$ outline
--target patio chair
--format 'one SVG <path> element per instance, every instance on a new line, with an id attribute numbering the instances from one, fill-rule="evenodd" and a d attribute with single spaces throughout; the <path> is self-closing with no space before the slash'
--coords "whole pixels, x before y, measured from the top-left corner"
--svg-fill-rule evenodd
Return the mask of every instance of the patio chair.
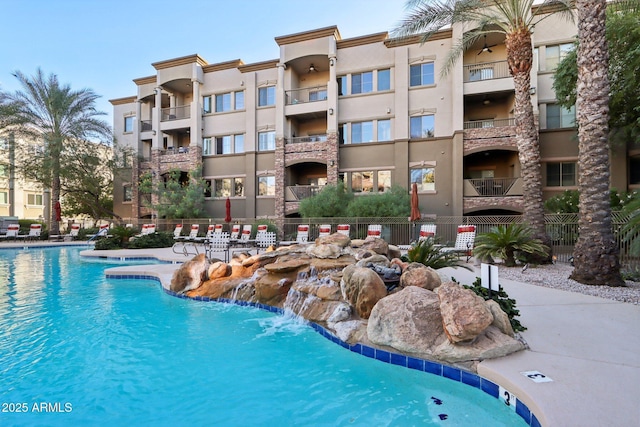
<path id="1" fill-rule="evenodd" d="M 420 230 L 418 242 L 424 240 L 428 238 L 434 238 L 436 233 L 436 225 L 434 224 L 422 224 Z"/>
<path id="2" fill-rule="evenodd" d="M 257 234 L 256 237 L 256 244 L 258 253 L 262 249 L 266 249 L 271 246 L 276 246 L 276 232 L 269 232 L 265 231 Z"/>
<path id="3" fill-rule="evenodd" d="M 173 236 L 175 241 L 176 240 L 180 239 L 184 236 L 181 236 L 181 235 L 183 228 L 183 224 L 177 224 L 174 229 Z"/>
<path id="4" fill-rule="evenodd" d="M 252 229 L 252 225 L 244 225 L 242 229 L 242 232 L 239 238 L 239 240 L 245 241 L 249 241 L 251 237 Z"/>
<path id="5" fill-rule="evenodd" d="M 71 225 L 70 232 L 62 237 L 66 238 L 64 239 L 69 238 L 70 240 L 74 240 L 78 237 L 80 228 L 81 228 L 81 224 L 75 223 Z"/>
<path id="6" fill-rule="evenodd" d="M 208 228 L 208 234 L 210 229 L 212 232 L 216 232 L 219 233 L 223 231 L 223 225 L 221 224 L 216 224 L 214 225 L 209 225 Z"/>
<path id="7" fill-rule="evenodd" d="M 369 237 L 380 238 L 381 236 L 382 226 L 378 224 L 372 224 L 368 226 L 367 237 Z"/>
<path id="8" fill-rule="evenodd" d="M 231 229 L 230 238 L 232 240 L 236 240 L 239 238 L 240 234 L 241 226 L 238 224 L 234 224 Z"/>
<path id="9" fill-rule="evenodd" d="M 206 256 L 210 261 L 216 255 L 223 253 L 225 263 L 229 261 L 229 248 L 230 234 L 227 232 L 220 232 L 213 232 L 210 238 L 207 239 L 205 243 L 205 252 Z"/>
<path id="10" fill-rule="evenodd" d="M 19 234 L 19 224 L 9 224 L 7 228 L 7 231 L 5 235 L 0 236 L 0 238 L 5 239 L 17 239 L 17 238 Z"/>
<path id="11" fill-rule="evenodd" d="M 457 234 L 455 243 L 454 247 L 443 247 L 439 250 L 446 252 L 455 252 L 459 255 L 466 255 L 466 262 L 468 262 L 472 255 L 476 233 L 476 225 L 459 225 L 457 228 Z"/>
<path id="12" fill-rule="evenodd" d="M 309 225 L 305 224 L 300 224 L 297 228 L 297 232 L 296 239 L 291 241 L 283 241 L 279 242 L 279 246 L 286 246 L 296 244 L 308 243 L 309 229 Z"/>
<path id="13" fill-rule="evenodd" d="M 339 224 L 337 227 L 337 232 L 345 235 L 348 236 L 350 235 L 350 225 L 348 224 Z"/>
<path id="14" fill-rule="evenodd" d="M 325 237 L 330 235 L 331 233 L 331 225 L 327 224 L 323 224 L 319 226 L 319 237 Z"/>
<path id="15" fill-rule="evenodd" d="M 41 232 L 42 228 L 42 224 L 31 224 L 29 233 L 25 235 L 19 235 L 16 237 L 21 238 L 27 240 L 35 240 L 39 239 Z"/>
<path id="16" fill-rule="evenodd" d="M 190 232 L 187 238 L 187 240 L 195 241 L 197 238 L 199 230 L 199 224 L 192 224 L 191 227 Z"/>

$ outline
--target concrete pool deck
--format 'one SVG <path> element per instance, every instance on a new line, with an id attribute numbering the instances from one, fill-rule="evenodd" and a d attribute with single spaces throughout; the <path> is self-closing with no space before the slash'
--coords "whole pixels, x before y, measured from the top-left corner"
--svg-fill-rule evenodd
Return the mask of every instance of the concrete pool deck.
<path id="1" fill-rule="evenodd" d="M 521 323 L 528 328 L 522 335 L 530 348 L 503 358 L 483 361 L 478 364 L 478 374 L 504 387 L 525 404 L 536 415 L 542 426 L 640 426 L 640 407 L 637 402 L 640 392 L 640 306 L 576 293 L 501 279 L 500 282 L 509 296 L 517 301 Z M 84 252 L 83 255 L 117 257 L 154 257 L 163 261 L 177 263 L 191 259 L 166 248 L 133 250 Z M 138 274 L 156 277 L 167 287 L 178 264 L 118 267 Z M 479 274 L 479 269 L 470 265 L 475 271 L 460 269 L 444 269 L 445 275 L 456 277 L 460 283 L 471 284 Z M 0 247 L 59 246 L 68 244 L 17 243 L 3 242 Z M 521 372 L 539 372 L 552 382 L 536 382 Z M 532 374 L 535 379 L 543 378 Z"/>

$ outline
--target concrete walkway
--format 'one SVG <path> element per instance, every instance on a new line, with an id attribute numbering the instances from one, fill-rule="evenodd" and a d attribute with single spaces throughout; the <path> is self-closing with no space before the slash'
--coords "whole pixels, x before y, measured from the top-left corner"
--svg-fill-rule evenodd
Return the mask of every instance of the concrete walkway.
<path id="1" fill-rule="evenodd" d="M 640 426 L 640 330 L 640 306 L 580 294 L 501 279 L 500 283 L 511 298 L 516 300 L 521 323 L 528 328 L 522 335 L 530 349 L 503 358 L 483 361 L 478 365 L 478 373 L 507 389 L 533 411 L 543 426 L 618 427 Z M 154 256 L 164 261 L 181 262 L 190 259 L 168 249 L 109 251 L 86 251 L 82 255 L 105 256 Z M 147 266 L 137 265 L 117 268 L 157 277 L 167 286 L 178 264 Z M 453 276 L 462 284 L 471 284 L 480 273 L 476 267 L 474 272 L 462 269 L 443 269 L 445 276 Z M 521 372 L 536 371 L 544 375 L 548 382 L 535 382 Z M 3 243 L 0 247 L 8 247 L 9 243 Z M 15 246 L 22 247 L 24 242 Z"/>

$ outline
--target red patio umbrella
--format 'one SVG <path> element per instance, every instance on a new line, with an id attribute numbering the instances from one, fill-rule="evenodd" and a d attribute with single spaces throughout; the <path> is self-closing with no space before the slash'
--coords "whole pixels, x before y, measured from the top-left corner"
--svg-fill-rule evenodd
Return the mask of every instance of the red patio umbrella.
<path id="1" fill-rule="evenodd" d="M 229 197 L 227 197 L 225 206 L 226 208 L 225 222 L 229 223 L 232 219 L 231 214 L 231 205 Z"/>
<path id="2" fill-rule="evenodd" d="M 54 220 L 57 222 L 60 222 L 61 220 L 61 206 L 59 201 L 56 201 L 54 205 L 54 212 L 55 216 Z"/>
<path id="3" fill-rule="evenodd" d="M 415 181 L 412 185 L 411 202 L 411 208 L 410 221 L 413 222 L 421 219 L 421 215 L 419 205 L 418 191 L 417 184 Z"/>

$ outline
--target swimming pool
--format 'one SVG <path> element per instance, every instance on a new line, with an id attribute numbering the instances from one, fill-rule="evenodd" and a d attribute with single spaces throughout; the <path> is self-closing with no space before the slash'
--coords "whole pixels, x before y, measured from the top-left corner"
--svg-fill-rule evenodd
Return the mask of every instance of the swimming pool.
<path id="1" fill-rule="evenodd" d="M 224 425 L 368 425 L 516 426 L 526 425 L 520 417 L 496 399 L 475 388 L 432 375 L 366 358 L 336 345 L 296 320 L 253 308 L 181 299 L 163 293 L 155 280 L 106 280 L 103 270 L 113 265 L 82 261 L 79 248 L 0 250 L 0 425 L 9 425 Z"/>

